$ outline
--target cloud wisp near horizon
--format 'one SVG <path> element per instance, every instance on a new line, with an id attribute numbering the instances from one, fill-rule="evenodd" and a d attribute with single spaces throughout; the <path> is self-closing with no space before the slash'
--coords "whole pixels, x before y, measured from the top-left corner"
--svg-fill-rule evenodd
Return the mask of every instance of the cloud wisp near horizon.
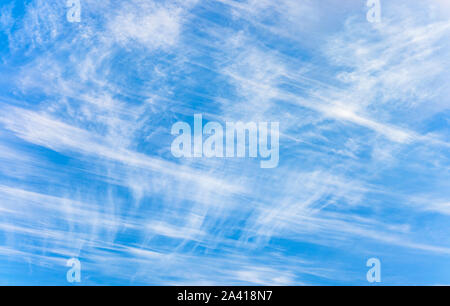
<path id="1" fill-rule="evenodd" d="M 82 283 L 88 285 L 365 285 L 368 258 L 378 258 L 382 265 L 382 284 L 450 285 L 450 73 L 450 5 L 445 1 L 382 1 L 381 22 L 368 22 L 366 0 L 279 0 L 154 0 L 101 1 L 81 0 L 80 22 L 68 22 L 66 1 L 23 1 L 5 1 L 0 6 L 0 284 L 66 284 L 67 259 L 78 258 L 82 265 Z M 171 126 L 180 121 L 193 123 L 194 114 L 202 114 L 205 122 L 279 122 L 279 165 L 272 169 L 262 169 L 258 160 L 247 158 L 175 158 L 171 152 Z"/>

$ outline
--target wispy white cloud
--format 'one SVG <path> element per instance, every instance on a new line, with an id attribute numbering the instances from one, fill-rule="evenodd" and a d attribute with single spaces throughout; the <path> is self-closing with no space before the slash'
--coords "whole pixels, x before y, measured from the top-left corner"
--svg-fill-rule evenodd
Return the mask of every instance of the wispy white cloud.
<path id="1" fill-rule="evenodd" d="M 426 122 L 448 110 L 448 22 L 412 7 L 406 12 L 400 4 L 385 4 L 383 24 L 375 25 L 365 22 L 365 3 L 328 1 L 320 5 L 312 1 L 142 1 L 84 1 L 81 24 L 65 24 L 64 4 L 36 1 L 26 5 L 22 20 L 12 20 L 12 6 L 1 7 L 0 23 L 9 38 L 11 53 L 3 59 L 6 66 L 15 63 L 14 56 L 31 56 L 26 62 L 9 67 L 8 92 L 0 91 L 0 228 L 5 237 L 0 256 L 47 267 L 64 266 L 66 257 L 80 256 L 89 275 L 105 275 L 126 282 L 161 284 L 225 284 L 286 285 L 360 280 L 353 260 L 372 252 L 389 257 L 389 248 L 432 258 L 447 258 L 450 252 L 441 232 L 448 220 L 448 138 L 443 127 L 428 128 Z M 174 160 L 170 154 L 170 124 L 199 112 L 213 120 L 279 121 L 282 130 L 280 167 L 266 173 L 250 160 Z M 346 253 L 323 259 L 324 254 Z M 311 256 L 306 248 L 320 250 Z"/>

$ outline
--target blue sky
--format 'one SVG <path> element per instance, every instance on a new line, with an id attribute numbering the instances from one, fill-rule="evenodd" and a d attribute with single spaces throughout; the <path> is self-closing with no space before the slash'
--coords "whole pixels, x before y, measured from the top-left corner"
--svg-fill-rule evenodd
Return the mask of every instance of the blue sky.
<path id="1" fill-rule="evenodd" d="M 1 1 L 0 12 L 0 284 L 66 285 L 67 259 L 77 257 L 82 265 L 82 285 L 368 285 L 366 260 L 377 257 L 381 262 L 382 284 L 450 285 L 450 82 L 450 3 L 445 0 L 382 0 L 381 23 L 368 23 L 366 0 L 321 0 L 111 1 L 81 0 L 81 23 L 67 22 L 65 1 Z M 179 120 L 192 123 L 194 114 L 202 114 L 206 121 L 280 122 L 280 163 L 276 169 L 261 169 L 258 161 L 249 158 L 177 159 L 171 155 L 171 126 Z"/>

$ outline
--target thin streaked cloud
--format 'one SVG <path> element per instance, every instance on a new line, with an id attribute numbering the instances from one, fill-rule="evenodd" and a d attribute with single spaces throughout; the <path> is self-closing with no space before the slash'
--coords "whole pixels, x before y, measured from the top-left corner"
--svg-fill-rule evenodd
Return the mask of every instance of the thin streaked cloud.
<path id="1" fill-rule="evenodd" d="M 367 22 L 365 1 L 260 1 L 248 0 L 186 1 L 107 1 L 81 0 L 81 22 L 67 22 L 64 1 L 33 1 L 23 4 L 9 0 L 0 5 L 0 173 L 0 284 L 66 284 L 67 259 L 75 257 L 83 263 L 82 284 L 263 285 L 366 284 L 366 259 L 379 258 L 383 265 L 383 284 L 432 284 L 449 282 L 449 133 L 449 7 L 446 1 L 382 1 L 381 23 Z M 193 123 L 194 114 L 202 114 L 205 122 L 280 122 L 279 165 L 273 169 L 261 169 L 259 161 L 245 158 L 175 158 L 171 153 L 171 126 L 178 121 Z M 414 264 L 414 270 L 409 276 L 403 273 Z M 14 268 L 26 274 L 9 274 Z"/>

